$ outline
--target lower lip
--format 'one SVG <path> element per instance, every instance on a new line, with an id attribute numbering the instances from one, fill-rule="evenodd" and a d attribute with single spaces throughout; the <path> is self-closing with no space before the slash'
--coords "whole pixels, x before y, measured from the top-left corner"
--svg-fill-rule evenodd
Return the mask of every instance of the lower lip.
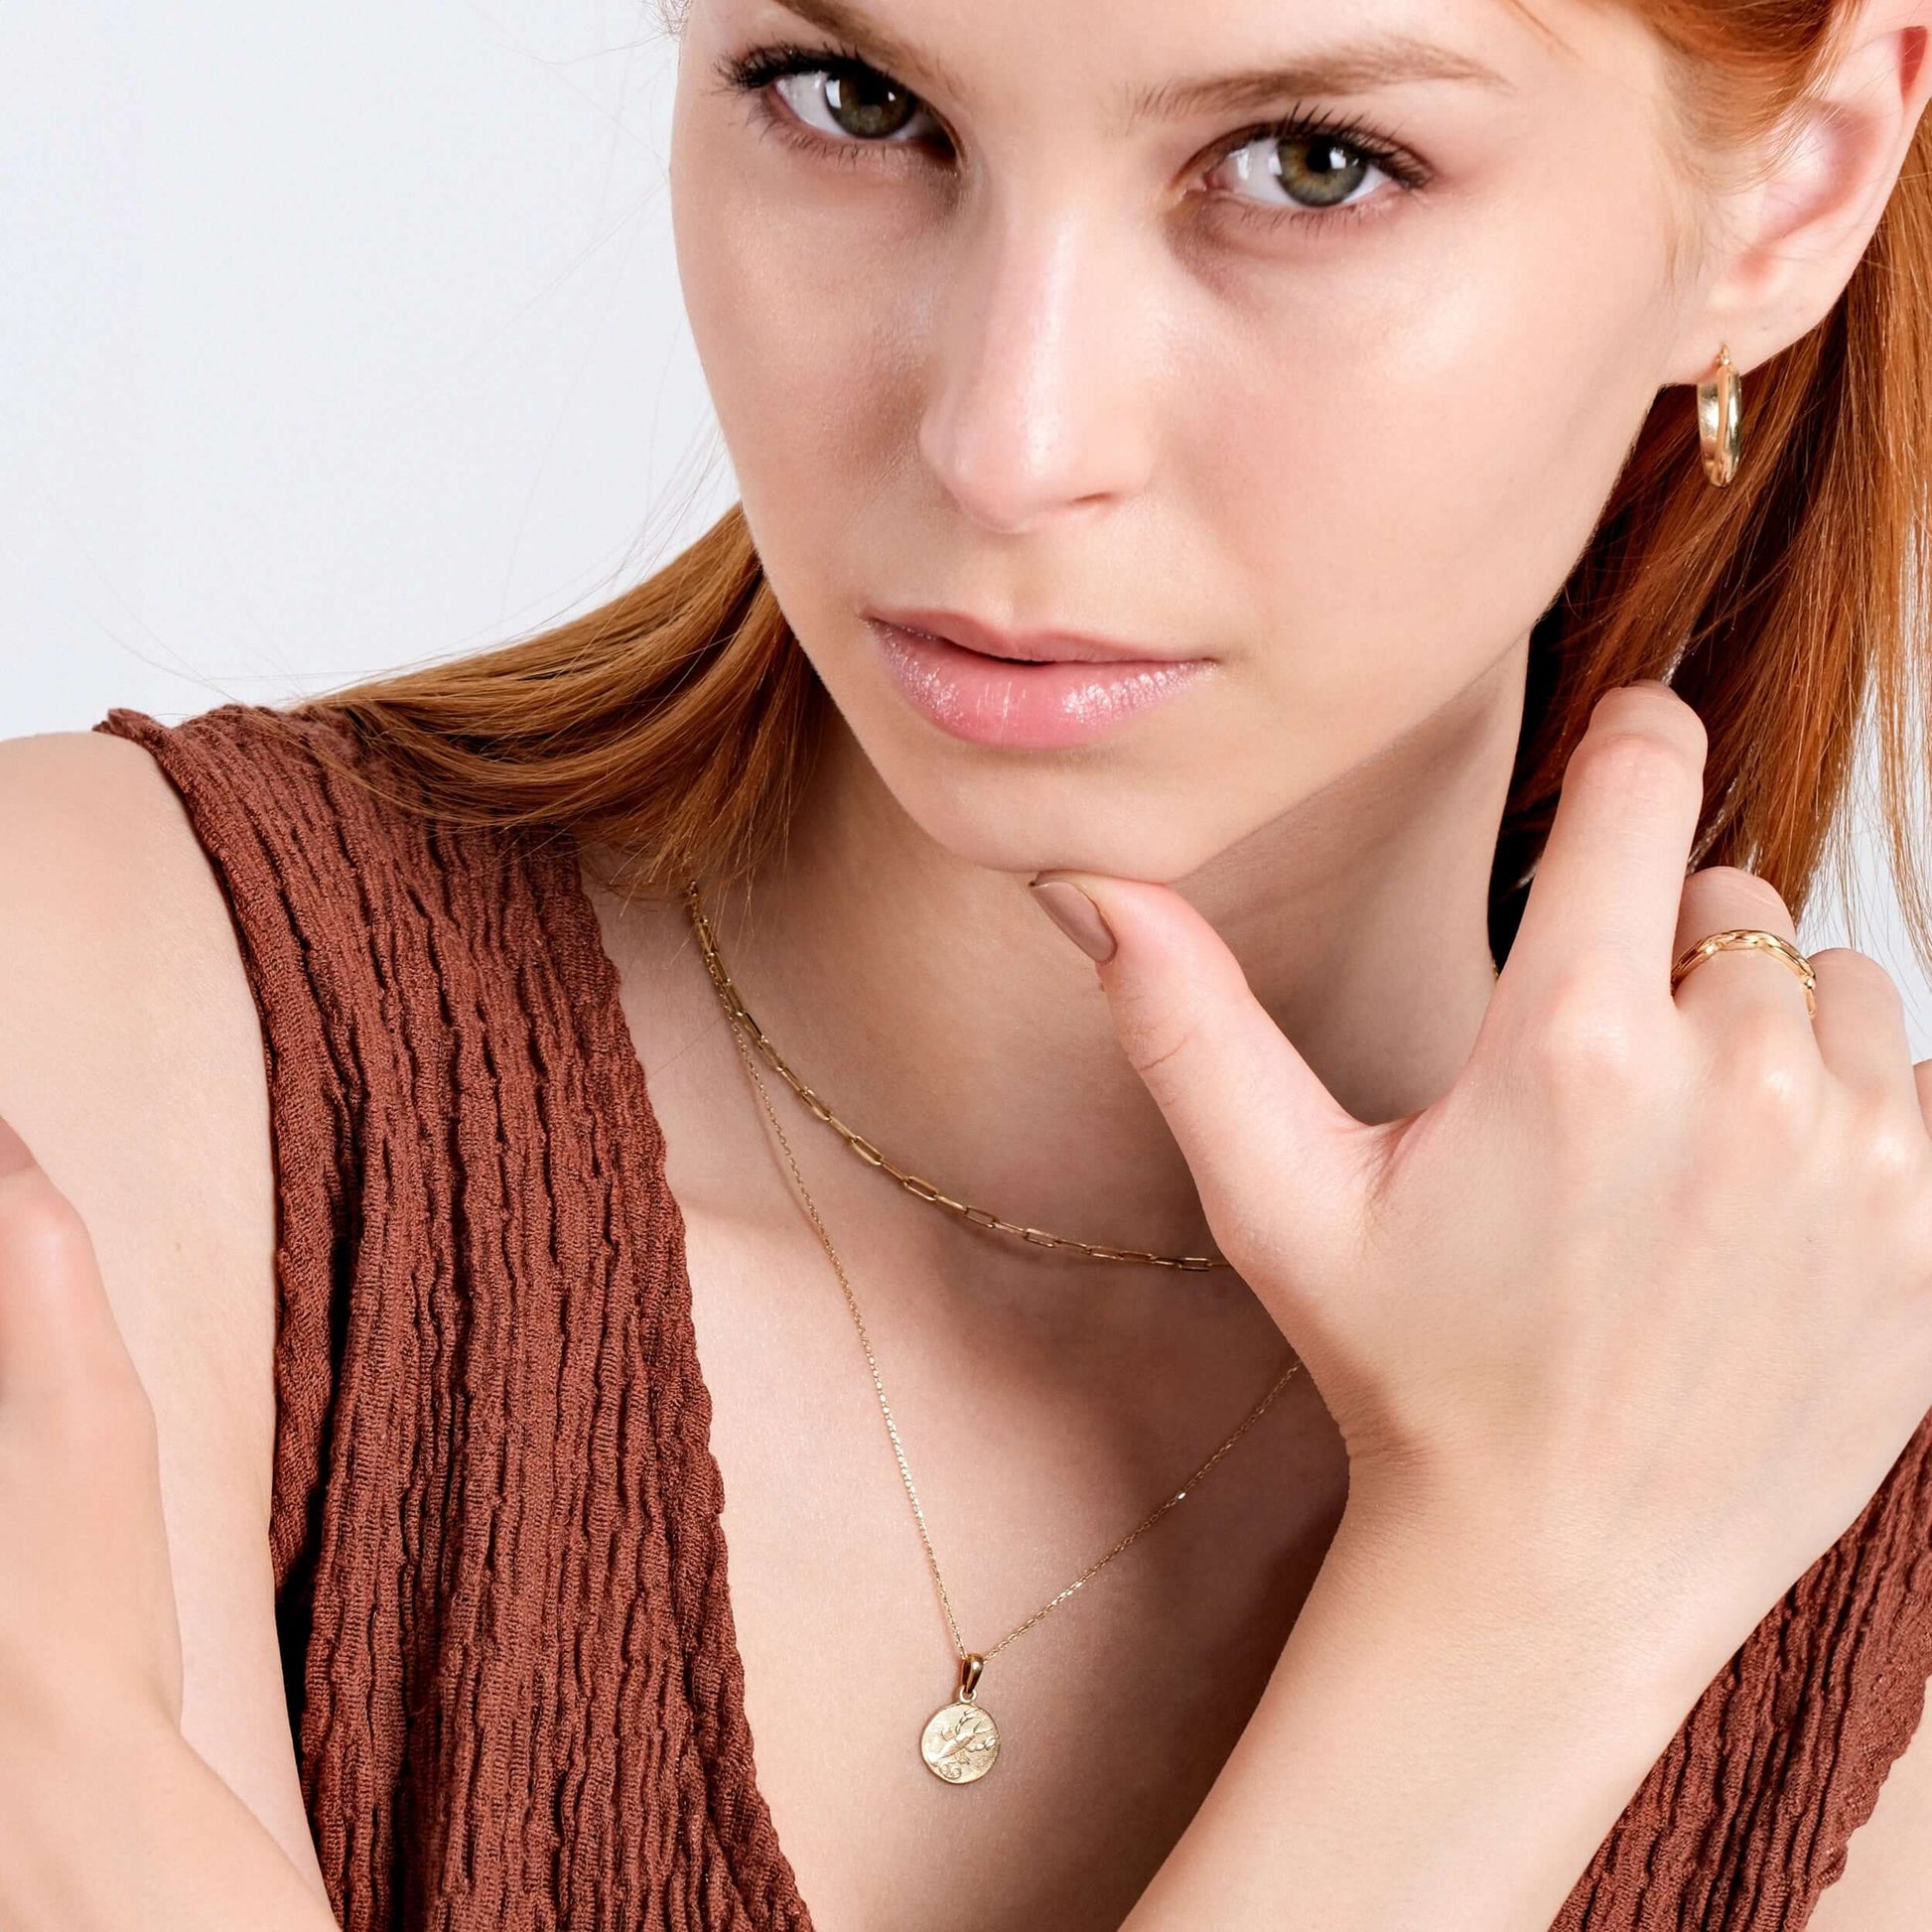
<path id="1" fill-rule="evenodd" d="M 1177 694 L 1209 668 L 1209 659 L 1022 662 L 992 657 L 873 619 L 867 619 L 897 683 L 914 709 L 947 734 L 971 742 L 1027 750 L 1058 749 L 1093 741 L 1135 714 Z"/>

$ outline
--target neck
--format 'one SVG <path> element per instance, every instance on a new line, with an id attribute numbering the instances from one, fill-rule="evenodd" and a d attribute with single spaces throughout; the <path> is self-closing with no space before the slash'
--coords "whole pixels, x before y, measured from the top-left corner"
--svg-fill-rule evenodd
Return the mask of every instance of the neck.
<path id="1" fill-rule="evenodd" d="M 965 863 L 936 845 L 901 811 L 836 716 L 785 850 L 743 890 L 708 900 L 725 959 L 743 998 L 793 1069 L 847 1122 L 904 1168 L 1004 1218 L 1086 1240 L 1174 1254 L 1211 1249 L 1191 1178 L 1158 1111 L 1120 1050 L 1092 967 L 1034 906 L 1020 876 Z M 1521 722 L 1523 653 L 1520 647 L 1402 739 L 1174 885 L 1222 933 L 1263 1004 L 1342 1104 L 1366 1122 L 1402 1118 L 1441 1095 L 1465 1061 L 1494 983 L 1487 931 L 1487 885 Z"/>

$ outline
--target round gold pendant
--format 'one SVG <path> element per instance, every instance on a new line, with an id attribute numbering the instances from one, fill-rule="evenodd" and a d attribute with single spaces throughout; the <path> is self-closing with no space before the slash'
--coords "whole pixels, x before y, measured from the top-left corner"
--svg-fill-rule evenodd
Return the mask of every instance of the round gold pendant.
<path id="1" fill-rule="evenodd" d="M 992 1768 L 999 1751 L 999 1732 L 990 1715 L 970 1700 L 958 1700 L 935 1712 L 924 1727 L 919 1744 L 923 1760 L 932 1773 L 950 1784 L 962 1784 L 979 1779 Z"/>
<path id="2" fill-rule="evenodd" d="M 974 1700 L 985 1659 L 971 1652 L 961 1659 L 955 1700 L 932 1715 L 920 1735 L 921 1758 L 934 1775 L 953 1785 L 976 1781 L 992 1768 L 999 1751 L 999 1733 L 993 1720 Z"/>

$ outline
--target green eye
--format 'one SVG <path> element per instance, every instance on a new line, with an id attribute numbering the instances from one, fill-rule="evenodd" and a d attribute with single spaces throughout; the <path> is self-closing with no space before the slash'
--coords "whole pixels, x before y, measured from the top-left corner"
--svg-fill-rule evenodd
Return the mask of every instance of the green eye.
<path id="1" fill-rule="evenodd" d="M 1375 164 L 1344 143 L 1322 134 L 1298 140 L 1274 143 L 1278 159 L 1275 174 L 1291 198 L 1308 206 L 1328 207 L 1347 200 L 1368 176 Z"/>
<path id="2" fill-rule="evenodd" d="M 1256 198 L 1263 206 L 1288 204 L 1311 208 L 1328 208 L 1350 202 L 1370 179 L 1383 171 L 1376 159 L 1355 145 L 1328 132 L 1264 134 L 1231 153 L 1224 164 L 1238 184 L 1259 186 L 1266 192 Z"/>
<path id="3" fill-rule="evenodd" d="M 781 76 L 773 83 L 793 112 L 810 127 L 816 124 L 811 116 L 814 109 L 830 117 L 833 132 L 859 141 L 874 142 L 892 140 L 917 119 L 920 108 L 918 97 L 874 68 L 822 67 Z"/>

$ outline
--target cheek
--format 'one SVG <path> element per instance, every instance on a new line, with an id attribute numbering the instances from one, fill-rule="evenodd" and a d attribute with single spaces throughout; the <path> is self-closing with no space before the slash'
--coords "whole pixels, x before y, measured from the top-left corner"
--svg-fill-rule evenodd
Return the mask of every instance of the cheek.
<path id="1" fill-rule="evenodd" d="M 1201 399 L 1187 458 L 1233 580 L 1254 587 L 1262 632 L 1280 642 L 1264 672 L 1338 726 L 1361 719 L 1363 693 L 1382 688 L 1398 706 L 1440 701 L 1522 635 L 1555 596 L 1584 547 L 1652 399 L 1674 327 L 1666 283 L 1667 233 L 1660 196 L 1593 163 L 1566 169 L 1554 156 L 1510 191 L 1399 213 L 1385 237 L 1306 271 L 1304 298 L 1278 264 L 1239 317 L 1232 350 L 1191 364 L 1189 387 Z M 1228 350 L 1228 307 L 1221 304 L 1222 350 Z"/>
<path id="2" fill-rule="evenodd" d="M 695 119 L 673 154 L 672 197 L 678 271 L 694 342 L 750 521 L 763 549 L 774 518 L 797 541 L 810 541 L 818 526 L 838 528 L 856 479 L 881 468 L 883 373 L 908 324 L 895 304 L 895 258 L 877 223 L 772 186 L 778 175 L 752 133 Z"/>

